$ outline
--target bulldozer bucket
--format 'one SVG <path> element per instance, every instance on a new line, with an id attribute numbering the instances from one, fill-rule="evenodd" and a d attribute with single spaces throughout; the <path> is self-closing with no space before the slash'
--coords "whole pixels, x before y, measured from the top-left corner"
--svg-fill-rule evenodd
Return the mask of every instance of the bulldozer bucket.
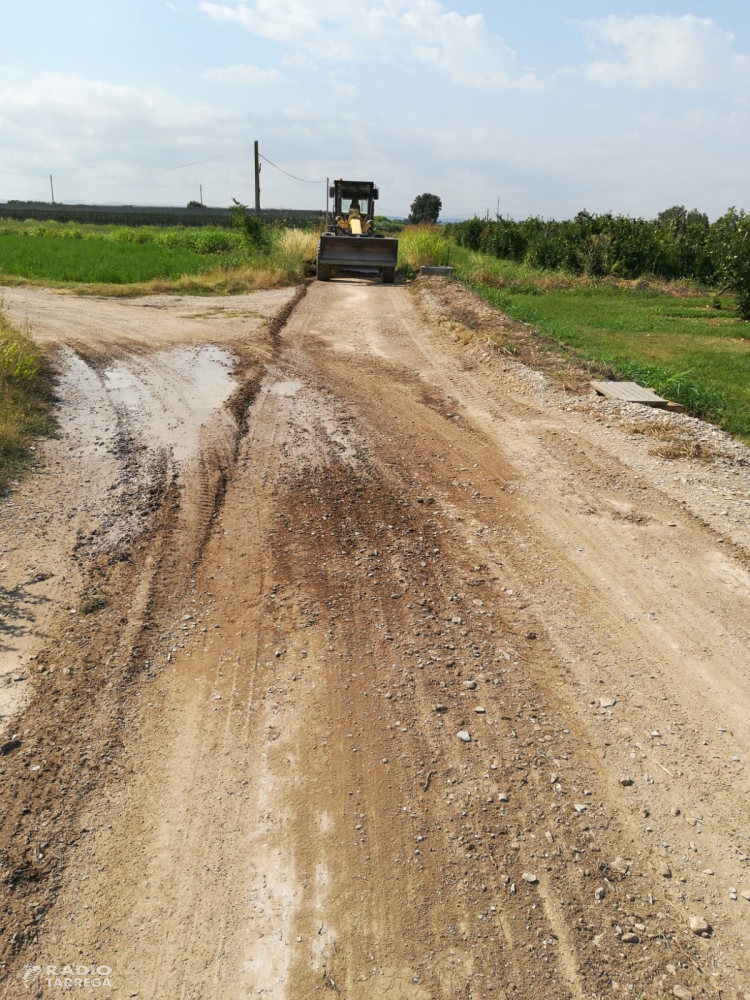
<path id="1" fill-rule="evenodd" d="M 367 236 L 343 236 L 323 234 L 320 240 L 318 255 L 318 276 L 322 278 L 329 277 L 332 269 L 367 272 L 377 271 L 382 274 L 384 280 L 393 280 L 398 256 L 398 240 L 393 238 L 383 238 Z"/>

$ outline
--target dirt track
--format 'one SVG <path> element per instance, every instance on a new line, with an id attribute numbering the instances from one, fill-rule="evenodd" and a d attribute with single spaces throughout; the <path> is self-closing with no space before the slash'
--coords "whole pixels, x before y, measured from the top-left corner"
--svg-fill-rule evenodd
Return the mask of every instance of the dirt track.
<path id="1" fill-rule="evenodd" d="M 85 994 L 143 998 L 389 998 L 393 1000 L 657 997 L 672 994 L 740 998 L 749 987 L 750 841 L 747 819 L 750 749 L 750 586 L 747 506 L 718 535 L 699 503 L 678 495 L 681 466 L 648 459 L 648 441 L 628 439 L 615 415 L 606 427 L 590 402 L 552 407 L 539 378 L 480 346 L 460 346 L 445 328 L 455 301 L 439 283 L 430 292 L 342 281 L 242 303 L 246 322 L 211 311 L 238 301 L 167 302 L 147 314 L 142 303 L 86 302 L 17 290 L 5 303 L 16 320 L 26 310 L 35 334 L 61 344 L 61 438 L 40 446 L 39 468 L 3 509 L 3 666 L 24 713 L 4 722 L 0 835 L 5 997 L 27 995 L 18 977 L 24 965 L 107 964 L 114 986 Z M 83 591 L 107 603 L 92 615 L 75 614 Z M 294 307 L 284 327 L 248 315 Z M 692 916 L 706 918 L 710 937 L 690 933 Z M 31 995 L 55 995 L 41 977 Z"/>

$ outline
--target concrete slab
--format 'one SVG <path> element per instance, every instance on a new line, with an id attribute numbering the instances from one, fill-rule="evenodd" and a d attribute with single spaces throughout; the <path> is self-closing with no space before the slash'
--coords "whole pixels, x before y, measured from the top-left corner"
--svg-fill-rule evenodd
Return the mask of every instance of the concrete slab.
<path id="1" fill-rule="evenodd" d="M 439 276 L 452 278 L 454 275 L 454 268 L 447 266 L 432 266 L 422 265 L 419 273 L 423 276 Z"/>

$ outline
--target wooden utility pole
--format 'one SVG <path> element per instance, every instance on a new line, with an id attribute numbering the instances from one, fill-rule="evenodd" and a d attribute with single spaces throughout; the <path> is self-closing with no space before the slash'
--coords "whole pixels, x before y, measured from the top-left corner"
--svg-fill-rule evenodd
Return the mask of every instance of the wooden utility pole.
<path id="1" fill-rule="evenodd" d="M 260 204 L 260 162 L 258 141 L 256 140 L 254 143 L 255 181 L 255 212 L 256 218 L 260 220 L 261 213 Z"/>
<path id="2" fill-rule="evenodd" d="M 53 178 L 51 174 L 50 176 L 51 198 L 52 203 L 54 206 L 55 202 L 54 193 L 53 182 Z"/>
<path id="3" fill-rule="evenodd" d="M 329 189 L 330 191 L 329 182 L 329 177 L 326 180 L 326 206 L 325 217 L 326 229 L 328 225 L 329 215 Z"/>

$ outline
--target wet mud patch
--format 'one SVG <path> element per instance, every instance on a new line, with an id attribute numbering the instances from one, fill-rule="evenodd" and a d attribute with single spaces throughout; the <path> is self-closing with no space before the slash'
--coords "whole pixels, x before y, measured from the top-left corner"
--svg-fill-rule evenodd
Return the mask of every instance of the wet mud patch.
<path id="1" fill-rule="evenodd" d="M 236 385 L 232 375 L 236 360 L 230 352 L 215 345 L 205 345 L 197 348 L 178 347 L 149 356 L 148 366 L 118 361 L 103 368 L 101 376 L 105 390 L 114 408 L 123 410 L 123 421 L 132 428 L 131 434 L 140 438 L 146 446 L 169 449 L 178 463 L 198 450 L 200 430 L 230 397 Z"/>

